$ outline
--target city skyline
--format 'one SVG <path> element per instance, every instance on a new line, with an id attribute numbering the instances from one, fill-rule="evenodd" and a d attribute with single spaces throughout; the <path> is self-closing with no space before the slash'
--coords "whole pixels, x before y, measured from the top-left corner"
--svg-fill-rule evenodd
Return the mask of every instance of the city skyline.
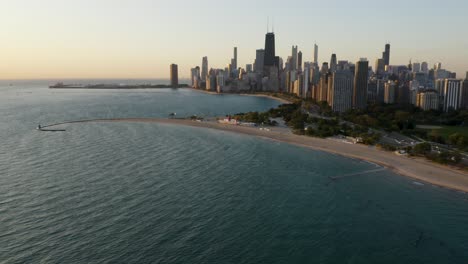
<path id="1" fill-rule="evenodd" d="M 262 6 L 263 0 L 246 7 L 247 1 L 227 3 L 220 7 L 213 1 L 200 1 L 196 3 L 183 3 L 188 6 L 182 10 L 178 7 L 178 0 L 171 3 L 153 3 L 149 1 L 119 1 L 112 6 L 108 0 L 97 3 L 90 1 L 71 2 L 50 0 L 41 2 L 27 1 L 1 4 L 0 21 L 8 37 L 0 50 L 0 79 L 73 78 L 168 78 L 167 65 L 174 63 L 179 65 L 180 79 L 190 78 L 190 68 L 199 65 L 202 57 L 207 55 L 211 67 L 223 67 L 231 61 L 233 46 L 238 48 L 238 68 L 253 63 L 257 49 L 263 49 L 268 17 L 273 21 L 276 35 L 276 55 L 286 61 L 293 44 L 303 53 L 303 61 L 313 61 L 314 43 L 319 46 L 319 62 L 327 62 L 333 53 L 340 60 L 358 61 L 362 57 L 366 57 L 374 68 L 374 59 L 381 58 L 382 45 L 388 42 L 392 44 L 392 65 L 406 65 L 410 60 L 421 63 L 427 61 L 430 67 L 440 61 L 444 68 L 457 72 L 458 77 L 462 77 L 468 69 L 468 53 L 462 48 L 468 44 L 468 37 L 457 31 L 457 26 L 468 22 L 465 12 L 468 8 L 468 4 L 453 1 L 452 7 L 430 7 L 432 1 L 414 1 L 401 8 L 403 1 L 394 1 L 391 7 L 382 2 L 363 1 L 358 4 L 332 2 L 327 4 L 316 1 L 299 1 L 293 5 L 276 1 L 269 1 L 270 5 L 257 12 L 256 5 Z M 129 16 L 136 19 L 123 19 Z M 292 16 L 295 22 L 290 22 Z"/>

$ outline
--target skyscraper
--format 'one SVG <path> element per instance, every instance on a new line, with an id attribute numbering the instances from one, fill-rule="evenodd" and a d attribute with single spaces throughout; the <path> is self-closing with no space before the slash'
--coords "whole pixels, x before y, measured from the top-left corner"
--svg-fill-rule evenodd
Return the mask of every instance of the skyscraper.
<path id="1" fill-rule="evenodd" d="M 275 50 L 275 37 L 274 33 L 270 32 L 272 33 L 267 33 L 265 39 L 264 61 L 264 66 L 275 66 L 275 57 L 276 59 Z"/>
<path id="2" fill-rule="evenodd" d="M 191 69 L 191 82 L 192 88 L 199 88 L 200 72 L 200 67 L 197 66 L 197 67 Z"/>
<path id="3" fill-rule="evenodd" d="M 328 63 L 323 63 L 321 74 L 319 82 L 319 85 L 317 93 L 316 99 L 318 102 L 323 101 L 327 101 L 328 99 L 328 80 L 329 74 L 328 67 Z"/>
<path id="4" fill-rule="evenodd" d="M 220 70 L 217 75 L 216 78 L 216 86 L 217 86 L 216 90 L 218 93 L 222 93 L 225 87 L 225 75 L 224 71 Z"/>
<path id="5" fill-rule="evenodd" d="M 367 105 L 367 95 L 368 77 L 369 63 L 366 59 L 362 59 L 356 63 L 354 80 L 353 103 L 353 107 L 359 109 L 365 109 Z"/>
<path id="6" fill-rule="evenodd" d="M 389 104 L 394 104 L 395 102 L 396 84 L 396 83 L 392 81 L 388 81 L 385 85 L 384 99 L 384 103 Z"/>
<path id="7" fill-rule="evenodd" d="M 448 112 L 449 110 L 454 109 L 452 110 L 457 110 L 460 108 L 461 94 L 462 83 L 461 80 L 455 79 L 446 79 L 445 83 L 444 92 L 444 111 Z"/>
<path id="8" fill-rule="evenodd" d="M 429 67 L 427 62 L 422 62 L 421 67 L 421 71 L 426 74 L 430 73 L 429 72 Z"/>
<path id="9" fill-rule="evenodd" d="M 386 66 L 390 65 L 390 44 L 386 44 L 385 47 L 385 51 L 384 51 L 382 59 L 384 60 L 385 67 Z"/>
<path id="10" fill-rule="evenodd" d="M 204 56 L 206 57 L 203 57 L 202 61 L 202 65 L 201 78 L 203 81 L 206 81 L 206 78 L 208 74 L 208 57 Z"/>
<path id="11" fill-rule="evenodd" d="M 395 102 L 400 105 L 406 105 L 410 104 L 410 88 L 408 85 L 404 84 L 399 84 L 396 88 L 395 98 Z"/>
<path id="12" fill-rule="evenodd" d="M 297 69 L 300 71 L 302 71 L 302 57 L 303 55 L 301 51 L 300 50 L 298 54 Z"/>
<path id="13" fill-rule="evenodd" d="M 258 49 L 256 52 L 256 57 L 254 67 L 254 71 L 257 73 L 263 73 L 265 54 L 265 50 L 263 49 Z"/>
<path id="14" fill-rule="evenodd" d="M 239 68 L 238 67 L 237 65 L 238 65 L 237 48 L 238 47 L 234 47 L 234 54 L 233 63 L 232 67 L 235 69 Z"/>
<path id="15" fill-rule="evenodd" d="M 318 46 L 316 43 L 314 46 L 314 62 L 317 66 L 318 64 Z"/>
<path id="16" fill-rule="evenodd" d="M 308 96 L 309 92 L 311 77 L 310 79 L 311 67 L 311 63 L 307 62 L 305 64 L 304 62 L 304 67 L 303 76 L 304 80 L 303 82 L 302 97 L 305 98 Z"/>
<path id="17" fill-rule="evenodd" d="M 424 91 L 426 92 L 421 92 L 417 94 L 417 101 L 416 106 L 420 108 L 425 111 L 432 110 L 438 110 L 439 108 L 439 97 L 437 92 L 433 91 Z"/>
<path id="18" fill-rule="evenodd" d="M 377 75 L 381 75 L 384 74 L 385 70 L 385 64 L 383 59 L 377 59 L 375 65 L 375 72 Z"/>
<path id="19" fill-rule="evenodd" d="M 461 104 L 461 108 L 464 109 L 468 109 L 468 73 L 467 71 L 465 80 L 463 82 L 462 87 Z"/>
<path id="20" fill-rule="evenodd" d="M 296 70 L 298 69 L 297 64 L 298 66 L 298 47 L 296 46 L 292 46 L 292 70 Z"/>
<path id="21" fill-rule="evenodd" d="M 321 74 L 324 74 L 328 73 L 329 69 L 329 67 L 328 63 L 324 62 L 322 65 L 321 72 Z"/>
<path id="22" fill-rule="evenodd" d="M 334 112 L 344 112 L 352 108 L 353 84 L 353 74 L 348 70 L 342 70 L 331 73 L 329 77 L 328 82 L 328 103 Z"/>
<path id="23" fill-rule="evenodd" d="M 412 71 L 415 73 L 419 73 L 421 70 L 421 64 L 419 63 L 413 63 L 412 67 Z"/>
<path id="24" fill-rule="evenodd" d="M 175 88 L 177 88 L 179 84 L 178 81 L 178 65 L 174 64 L 171 64 L 170 67 L 170 72 L 171 86 Z"/>
<path id="25" fill-rule="evenodd" d="M 330 71 L 333 72 L 331 73 L 336 72 L 337 68 L 337 58 L 336 54 L 332 54 L 330 64 Z"/>
<path id="26" fill-rule="evenodd" d="M 280 57 L 278 57 L 278 66 L 280 71 L 283 71 L 283 59 Z"/>
<path id="27" fill-rule="evenodd" d="M 313 67 L 311 67 L 311 76 L 310 74 L 311 83 L 314 85 L 318 84 L 320 79 L 320 70 L 319 66 L 314 63 Z"/>

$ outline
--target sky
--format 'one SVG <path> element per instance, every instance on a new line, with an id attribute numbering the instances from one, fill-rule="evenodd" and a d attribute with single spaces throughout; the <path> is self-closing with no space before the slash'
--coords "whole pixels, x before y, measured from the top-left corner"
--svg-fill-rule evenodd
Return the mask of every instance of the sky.
<path id="1" fill-rule="evenodd" d="M 291 53 L 291 45 L 298 45 L 306 61 L 312 61 L 314 42 L 319 46 L 319 62 L 329 61 L 332 53 L 336 53 L 339 60 L 357 61 L 362 57 L 368 58 L 373 66 L 376 58 L 381 56 L 387 41 L 392 45 L 391 64 L 400 65 L 407 64 L 411 58 L 414 63 L 426 61 L 431 65 L 441 61 L 444 69 L 456 71 L 461 79 L 468 70 L 468 36 L 466 29 L 468 22 L 468 0 L 394 0 L 390 1 L 370 0 L 298 0 L 294 1 L 276 0 L 240 0 L 230 1 L 208 0 L 6 0 L 0 0 L 0 79 L 97 78 L 169 78 L 169 64 L 174 63 L 179 64 L 179 77 L 184 78 L 190 77 L 190 67 L 201 66 L 202 56 L 208 56 L 210 67 L 223 68 L 230 62 L 234 46 L 238 47 L 239 65 L 243 67 L 255 59 L 255 50 L 264 47 L 264 36 L 267 30 L 267 19 L 274 20 L 276 40 L 276 53 L 285 60 Z"/>

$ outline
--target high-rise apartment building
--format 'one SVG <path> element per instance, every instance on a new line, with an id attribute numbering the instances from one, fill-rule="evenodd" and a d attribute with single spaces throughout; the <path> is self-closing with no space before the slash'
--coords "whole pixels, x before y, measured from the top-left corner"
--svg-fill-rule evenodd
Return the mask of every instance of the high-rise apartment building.
<path id="1" fill-rule="evenodd" d="M 457 110 L 460 108 L 461 97 L 462 81 L 457 79 L 446 79 L 445 84 L 443 101 L 444 99 L 444 111 L 448 112 L 450 109 Z"/>
<path id="2" fill-rule="evenodd" d="M 263 73 L 264 69 L 265 49 L 258 49 L 256 52 L 256 57 L 254 65 L 254 71 L 257 73 Z"/>
<path id="3" fill-rule="evenodd" d="M 202 62 L 201 79 L 204 81 L 206 81 L 206 78 L 208 74 L 208 57 L 204 56 L 206 57 L 203 57 Z"/>
<path id="4" fill-rule="evenodd" d="M 314 47 L 314 61 L 313 61 L 317 66 L 318 64 L 318 48 L 319 48 L 317 44 L 315 44 Z"/>
<path id="5" fill-rule="evenodd" d="M 352 108 L 352 103 L 353 89 L 354 81 L 352 72 L 345 70 L 339 70 L 341 71 L 332 72 L 328 79 L 328 103 L 334 112 L 344 112 Z"/>
<path id="6" fill-rule="evenodd" d="M 394 104 L 395 102 L 396 84 L 396 83 L 392 81 L 388 81 L 385 85 L 384 99 L 384 103 L 389 104 Z"/>
<path id="7" fill-rule="evenodd" d="M 290 69 L 294 70 L 297 70 L 298 69 L 297 65 L 298 67 L 298 47 L 296 46 L 292 46 L 292 56 L 291 54 L 292 60 L 292 68 Z"/>
<path id="8" fill-rule="evenodd" d="M 304 81 L 303 82 L 302 97 L 305 98 L 307 97 L 309 93 L 309 89 L 311 81 L 310 77 L 311 71 L 311 64 L 309 63 L 305 63 L 304 66 L 303 77 Z"/>
<path id="9" fill-rule="evenodd" d="M 332 54 L 330 62 L 330 70 L 332 73 L 337 71 L 337 58 L 336 54 Z"/>
<path id="10" fill-rule="evenodd" d="M 192 88 L 199 88 L 200 74 L 200 67 L 197 66 L 197 67 L 191 69 L 191 82 Z"/>
<path id="11" fill-rule="evenodd" d="M 440 97 L 443 97 L 444 96 L 444 92 L 446 79 L 439 79 L 435 80 L 435 82 L 434 89 L 438 92 Z"/>
<path id="12" fill-rule="evenodd" d="M 463 82 L 462 86 L 461 103 L 461 108 L 464 109 L 468 109 L 468 73 L 467 71 L 465 80 Z"/>
<path id="13" fill-rule="evenodd" d="M 317 98 L 315 99 L 319 102 L 324 101 L 326 102 L 328 99 L 328 85 L 329 75 L 328 71 L 326 72 L 321 74 L 320 80 L 317 93 Z"/>
<path id="14" fill-rule="evenodd" d="M 439 108 L 439 96 L 437 92 L 435 91 L 425 91 L 417 94 L 417 101 L 416 106 L 420 108 L 425 111 L 432 110 L 438 110 Z"/>
<path id="15" fill-rule="evenodd" d="M 221 70 L 220 70 L 217 75 L 216 78 L 216 90 L 219 94 L 220 93 L 224 92 L 225 86 L 225 72 Z"/>
<path id="16" fill-rule="evenodd" d="M 430 73 L 429 72 L 429 67 L 427 62 L 422 62 L 421 67 L 421 72 L 422 72 L 426 74 Z"/>
<path id="17" fill-rule="evenodd" d="M 310 76 L 311 84 L 315 85 L 319 83 L 320 77 L 320 69 L 318 65 L 314 63 L 312 67 L 311 68 L 311 74 Z"/>
<path id="18" fill-rule="evenodd" d="M 421 64 L 419 63 L 413 63 L 412 66 L 412 71 L 413 73 L 417 73 L 421 72 Z"/>
<path id="19" fill-rule="evenodd" d="M 302 71 L 302 67 L 303 61 L 302 62 L 303 58 L 303 55 L 301 51 L 298 52 L 297 63 L 297 70 Z"/>
<path id="20" fill-rule="evenodd" d="M 232 64 L 233 69 L 236 69 L 237 71 L 238 66 L 237 47 L 234 47 L 234 55 L 232 63 L 233 65 Z"/>
<path id="21" fill-rule="evenodd" d="M 337 66 L 337 70 L 351 70 L 351 68 L 349 62 L 346 60 L 339 60 Z"/>
<path id="22" fill-rule="evenodd" d="M 380 103 L 384 102 L 384 94 L 385 90 L 384 89 L 385 85 L 385 81 L 383 79 L 373 78 L 369 80 L 368 89 L 368 101 L 372 103 Z"/>
<path id="23" fill-rule="evenodd" d="M 385 70 L 385 63 L 383 59 L 377 59 L 375 65 L 375 72 L 377 75 L 381 75 L 384 74 Z"/>
<path id="24" fill-rule="evenodd" d="M 209 91 L 216 91 L 217 89 L 217 77 L 215 72 L 212 68 L 206 78 L 206 90 Z"/>
<path id="25" fill-rule="evenodd" d="M 369 67 L 369 63 L 366 59 L 362 59 L 356 63 L 354 80 L 353 103 L 353 107 L 359 109 L 365 109 L 367 105 L 367 91 L 368 81 Z"/>
<path id="26" fill-rule="evenodd" d="M 395 103 L 396 103 L 400 105 L 406 105 L 410 104 L 410 89 L 408 85 L 404 84 L 396 86 Z"/>
<path id="27" fill-rule="evenodd" d="M 327 74 L 329 70 L 329 66 L 328 63 L 324 62 L 322 65 L 321 72 L 322 76 L 324 74 Z"/>
<path id="28" fill-rule="evenodd" d="M 178 79 L 178 65 L 174 64 L 171 64 L 170 67 L 170 74 L 171 86 L 175 88 L 177 88 L 179 84 Z"/>

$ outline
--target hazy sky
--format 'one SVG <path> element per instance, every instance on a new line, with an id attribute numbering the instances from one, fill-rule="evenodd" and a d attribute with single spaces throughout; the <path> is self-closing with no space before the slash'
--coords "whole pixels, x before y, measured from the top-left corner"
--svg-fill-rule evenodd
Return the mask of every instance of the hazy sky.
<path id="1" fill-rule="evenodd" d="M 407 64 L 410 58 L 415 62 L 427 61 L 431 65 L 440 61 L 446 69 L 455 71 L 464 77 L 464 72 L 468 71 L 468 36 L 466 29 L 468 22 L 468 0 L 394 0 L 390 1 L 370 0 L 351 1 L 347 0 L 239 0 L 231 1 L 207 0 L 0 0 L 0 79 L 31 78 L 168 78 L 170 63 L 178 63 L 180 77 L 188 77 L 191 67 L 201 64 L 202 56 L 208 56 L 210 67 L 225 67 L 232 56 L 232 47 L 237 46 L 239 51 L 239 65 L 253 62 L 256 49 L 263 48 L 267 17 L 274 17 L 277 49 L 277 54 L 285 59 L 290 54 L 292 45 L 298 45 L 306 61 L 312 60 L 313 44 L 317 43 L 320 47 L 319 61 L 329 61 L 331 53 L 337 53 L 338 59 L 354 61 L 366 56 L 373 65 L 376 58 L 380 56 L 388 40 L 392 45 L 391 64 Z"/>

